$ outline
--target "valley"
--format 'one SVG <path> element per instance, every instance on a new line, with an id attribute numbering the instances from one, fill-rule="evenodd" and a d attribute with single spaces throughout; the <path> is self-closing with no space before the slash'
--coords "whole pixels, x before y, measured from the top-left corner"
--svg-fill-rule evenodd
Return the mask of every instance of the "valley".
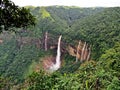
<path id="1" fill-rule="evenodd" d="M 35 16 L 36 20 L 35 26 L 30 26 L 26 28 L 15 28 L 15 32 L 3 31 L 0 35 L 0 86 L 1 90 L 119 90 L 120 88 L 120 29 L 120 7 L 113 7 L 105 8 L 101 7 L 95 8 L 85 8 L 62 6 L 57 6 L 39 7 L 27 6 L 24 8 L 30 9 L 31 14 Z"/>

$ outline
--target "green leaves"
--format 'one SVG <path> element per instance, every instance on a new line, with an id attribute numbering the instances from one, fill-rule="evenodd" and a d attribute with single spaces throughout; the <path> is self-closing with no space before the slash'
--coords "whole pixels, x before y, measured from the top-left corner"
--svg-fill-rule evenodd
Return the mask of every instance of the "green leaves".
<path id="1" fill-rule="evenodd" d="M 0 7 L 1 5 L 0 10 L 0 28 L 1 26 L 0 32 L 4 31 L 2 30 L 7 30 L 11 28 L 15 27 L 19 28 L 28 26 L 33 25 L 35 25 L 35 17 L 33 16 L 32 15 L 29 10 L 24 8 L 24 7 L 21 8 L 15 5 L 12 1 L 8 0 L 1 0 Z"/>
<path id="2" fill-rule="evenodd" d="M 110 85 L 108 85 L 107 90 L 120 90 L 120 80 L 116 77 L 114 77 Z"/>

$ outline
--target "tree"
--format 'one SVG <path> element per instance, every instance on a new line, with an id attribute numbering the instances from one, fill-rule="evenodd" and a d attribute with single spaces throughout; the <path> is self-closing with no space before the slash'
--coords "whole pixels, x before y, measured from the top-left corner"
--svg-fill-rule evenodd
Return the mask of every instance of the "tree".
<path id="1" fill-rule="evenodd" d="M 23 7 L 19 7 L 15 5 L 12 1 L 8 0 L 0 0 L 0 32 L 2 32 L 4 30 L 11 30 L 9 29 L 14 27 L 18 28 L 25 27 L 31 25 L 35 25 L 35 17 L 31 14 L 29 10 Z"/>

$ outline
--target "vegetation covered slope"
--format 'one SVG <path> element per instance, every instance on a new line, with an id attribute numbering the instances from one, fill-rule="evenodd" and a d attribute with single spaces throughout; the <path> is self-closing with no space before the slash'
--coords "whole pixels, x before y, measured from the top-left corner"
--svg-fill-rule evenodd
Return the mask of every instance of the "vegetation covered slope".
<path id="1" fill-rule="evenodd" d="M 120 73 L 119 75 L 120 61 L 120 24 L 119 26 L 120 18 L 120 7 L 110 8 L 88 8 L 64 7 L 26 7 L 31 9 L 32 14 L 36 16 L 37 20 L 36 23 L 37 23 L 35 27 L 29 27 L 29 30 L 19 29 L 17 30 L 16 34 L 11 33 L 11 39 L 6 38 L 8 37 L 1 36 L 1 39 L 3 39 L 3 43 L 0 44 L 0 76 L 4 77 L 9 79 L 15 83 L 22 81 L 24 81 L 23 84 L 19 86 L 13 87 L 12 88 L 19 89 L 38 90 L 50 90 L 54 89 L 65 90 L 89 90 L 93 89 L 97 90 L 102 89 L 107 90 L 105 89 L 112 90 L 120 90 Z M 75 63 L 75 58 L 71 56 L 67 53 L 63 56 L 64 63 L 62 68 L 56 72 L 50 75 L 45 73 L 41 71 L 40 72 L 31 74 L 25 81 L 24 80 L 29 74 L 33 72 L 31 67 L 34 67 L 35 62 L 38 63 L 41 58 L 55 53 L 51 49 L 47 52 L 44 51 L 44 37 L 46 30 L 49 34 L 49 44 L 56 44 L 58 36 L 62 33 L 63 37 L 62 41 L 68 44 L 73 44 L 74 46 L 76 40 L 87 41 L 91 45 L 92 49 L 91 61 L 86 62 L 82 63 L 78 62 L 79 63 Z M 0 89 L 6 87 L 7 79 L 0 78 L 1 82 L 0 83 Z M 8 87 L 6 88 L 10 88 L 12 87 Z"/>
<path id="2" fill-rule="evenodd" d="M 91 43 L 94 51 L 93 50 L 94 56 L 92 57 L 97 57 L 94 59 L 100 58 L 98 57 L 102 55 L 100 54 L 103 54 L 105 50 L 110 48 L 114 46 L 115 42 L 120 42 L 120 23 L 119 25 L 120 21 L 120 11 L 119 7 L 115 7 L 117 8 L 106 8 L 104 11 L 92 16 L 86 18 L 82 20 L 77 20 L 75 24 L 72 27 L 73 32 L 74 32 L 78 33 L 72 37 L 79 38 L 81 38 Z"/>

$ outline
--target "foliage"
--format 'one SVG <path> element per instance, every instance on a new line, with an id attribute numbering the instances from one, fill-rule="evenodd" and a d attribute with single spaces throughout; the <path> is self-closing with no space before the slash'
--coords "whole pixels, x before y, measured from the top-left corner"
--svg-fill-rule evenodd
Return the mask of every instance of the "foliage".
<path id="1" fill-rule="evenodd" d="M 7 30 L 11 28 L 15 27 L 19 28 L 24 27 L 31 25 L 34 25 L 35 23 L 35 19 L 32 15 L 29 10 L 24 8 L 25 7 L 19 7 L 15 5 L 12 1 L 8 0 L 0 0 L 0 32 L 4 31 L 2 30 Z"/>
<path id="2" fill-rule="evenodd" d="M 0 89 L 3 90 L 10 90 L 10 89 L 12 85 L 9 81 L 9 79 L 7 78 L 0 77 Z"/>
<path id="3" fill-rule="evenodd" d="M 28 67 L 31 63 L 33 60 L 34 62 L 38 59 L 39 55 L 39 52 L 36 47 L 32 46 L 31 45 L 22 47 L 22 49 L 18 50 L 20 49 L 16 47 L 16 41 L 13 39 L 11 40 L 7 42 L 6 42 L 0 46 L 0 51 L 1 49 L 0 54 L 0 75 L 4 76 L 5 77 L 10 77 L 11 79 L 12 80 L 16 82 L 19 82 L 24 79 L 24 74 Z"/>
<path id="4" fill-rule="evenodd" d="M 42 72 L 37 73 L 33 73 L 30 77 L 30 80 L 29 78 L 30 81 L 28 81 L 30 86 L 28 90 L 36 90 L 43 89 L 41 90 L 49 89 L 50 88 L 50 84 L 49 81 L 48 76 L 43 73 L 45 72 L 40 71 Z M 47 83 L 46 81 L 47 79 Z"/>
<path id="5" fill-rule="evenodd" d="M 112 73 L 114 72 L 108 69 L 107 69 L 103 67 L 107 65 L 101 64 L 99 63 L 101 62 L 89 61 L 87 62 L 86 62 L 80 65 L 79 69 L 73 73 L 66 73 L 60 74 L 60 72 L 56 72 L 49 75 L 49 74 L 44 73 L 40 71 L 39 73 L 34 73 L 31 75 L 30 76 L 28 80 L 29 84 L 29 85 L 23 88 L 28 88 L 28 90 L 31 90 L 31 88 L 35 90 L 42 90 L 40 89 L 44 90 L 48 89 L 49 90 L 62 90 L 60 89 L 65 90 L 95 90 L 93 89 L 97 90 L 100 89 L 105 90 L 109 89 L 107 90 L 119 90 L 120 81 L 118 76 L 117 78 L 117 75 L 119 75 L 119 72 L 118 72 L 115 74 Z"/>

